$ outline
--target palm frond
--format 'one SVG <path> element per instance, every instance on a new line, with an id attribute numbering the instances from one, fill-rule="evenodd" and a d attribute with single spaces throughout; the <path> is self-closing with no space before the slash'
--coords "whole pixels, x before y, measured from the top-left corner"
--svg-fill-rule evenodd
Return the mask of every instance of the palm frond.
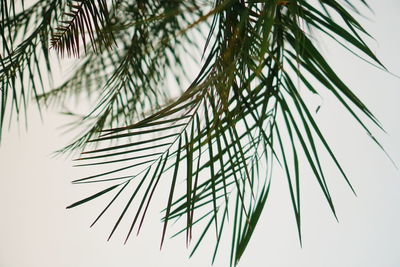
<path id="1" fill-rule="evenodd" d="M 190 29 L 195 20 L 189 11 L 201 14 L 201 9 L 194 3 L 181 3 L 172 5 L 168 2 L 160 2 L 156 8 L 146 4 L 139 10 L 133 10 L 131 5 L 121 4 L 119 15 L 114 18 L 118 29 L 115 40 L 122 45 L 112 51 L 106 51 L 102 54 L 90 53 L 88 57 L 71 78 L 60 87 L 41 96 L 42 100 L 55 102 L 68 94 L 73 96 L 82 91 L 82 82 L 89 84 L 85 87 L 87 94 L 98 93 L 98 86 L 103 87 L 98 100 L 93 109 L 79 124 L 86 123 L 90 125 L 85 132 L 77 141 L 66 147 L 61 151 L 68 151 L 85 145 L 88 139 L 98 135 L 101 130 L 105 128 L 118 127 L 132 123 L 140 118 L 144 118 L 148 113 L 158 109 L 172 101 L 170 93 L 174 89 L 168 89 L 173 86 L 164 82 L 170 78 L 176 78 L 178 85 L 182 75 L 186 73 L 182 64 L 182 56 L 180 50 L 189 49 L 197 50 L 197 45 L 190 41 Z M 131 28 L 124 26 L 122 22 L 127 17 L 140 21 Z M 147 24 L 141 21 L 146 19 L 151 22 Z M 101 69 L 103 71 L 92 71 L 94 70 Z M 151 13 L 153 7 L 155 14 Z"/>
<path id="2" fill-rule="evenodd" d="M 109 48 L 115 42 L 113 34 L 112 27 L 106 0 L 93 1 L 91 0 L 73 0 L 67 3 L 69 10 L 63 13 L 63 18 L 52 35 L 51 42 L 51 47 L 58 51 L 63 56 L 66 52 L 68 56 L 73 55 L 79 57 L 81 44 L 86 52 L 86 45 L 88 37 L 94 51 L 101 51 L 103 47 Z"/>
<path id="3" fill-rule="evenodd" d="M 379 127 L 378 121 L 364 105 L 337 76 L 315 47 L 314 41 L 310 37 L 311 31 L 319 31 L 334 39 L 341 38 L 340 44 L 354 52 L 359 51 L 377 64 L 382 65 L 360 37 L 366 33 L 359 23 L 336 1 L 320 1 L 322 7 L 336 13 L 347 22 L 342 27 L 333 17 L 316 8 L 307 1 L 265 1 L 269 3 L 248 3 L 216 1 L 211 31 L 206 42 L 208 53 L 200 72 L 192 84 L 179 99 L 152 115 L 129 126 L 110 129 L 93 141 L 99 143 L 116 139 L 121 144 L 84 152 L 79 160 L 86 166 L 97 165 L 109 165 L 126 162 L 122 167 L 73 181 L 77 183 L 89 183 L 105 181 L 130 181 L 140 176 L 142 181 L 151 176 L 150 171 L 154 166 L 167 165 L 162 169 L 165 174 L 173 170 L 170 192 L 165 211 L 163 237 L 166 231 L 167 221 L 186 217 L 186 227 L 178 233 L 186 232 L 187 243 L 192 239 L 192 227 L 204 219 L 209 218 L 192 253 L 197 249 L 207 232 L 214 229 L 217 241 L 213 259 L 216 255 L 228 218 L 233 213 L 231 266 L 237 264 L 250 239 L 267 199 L 271 181 L 270 175 L 260 175 L 258 161 L 264 157 L 267 170 L 272 169 L 272 163 L 278 161 L 285 171 L 299 235 L 301 241 L 301 203 L 300 156 L 304 156 L 314 174 L 324 196 L 335 217 L 336 212 L 320 159 L 317 143 L 321 142 L 353 191 L 351 184 L 320 130 L 293 80 L 293 76 L 297 76 L 300 82 L 313 93 L 324 93 L 307 77 L 312 76 L 334 95 L 364 128 L 370 133 L 357 113 L 356 108 Z M 174 200 L 177 191 L 176 184 L 180 165 L 186 165 L 186 192 Z M 155 191 L 159 179 L 155 172 L 146 191 Z M 151 195 L 145 193 L 141 203 L 150 202 Z M 142 151 L 160 151 L 148 154 Z M 135 153 L 142 153 L 139 158 Z M 134 222 L 140 212 L 139 208 Z"/>
<path id="4" fill-rule="evenodd" d="M 46 81 L 51 81 L 51 75 L 50 56 L 48 50 L 48 34 L 51 30 L 51 24 L 55 21 L 60 8 L 61 0 L 42 0 L 25 10 L 24 6 L 16 5 L 12 0 L 10 7 L 6 1 L 2 1 L 1 9 L 1 27 L 2 49 L 0 57 L 1 104 L 0 111 L 0 134 L 1 134 L 6 114 L 9 113 L 9 120 L 12 120 L 14 113 L 18 120 L 20 113 L 26 112 L 27 105 L 32 95 L 38 104 L 38 109 L 40 110 L 39 100 L 38 95 L 43 93 L 46 87 Z M 12 12 L 6 12 L 7 8 L 11 8 Z"/>
<path id="5" fill-rule="evenodd" d="M 112 208 L 118 209 L 117 200 L 125 200 L 108 238 L 123 226 L 122 220 L 131 220 L 125 240 L 135 231 L 139 234 L 156 191 L 161 191 L 160 183 L 168 183 L 162 218 L 163 225 L 161 244 L 165 241 L 171 221 L 183 221 L 183 227 L 173 236 L 184 233 L 188 247 L 195 238 L 191 256 L 209 234 L 215 241 L 212 262 L 216 259 L 222 241 L 231 238 L 230 265 L 236 265 L 244 253 L 259 222 L 271 189 L 273 165 L 278 164 L 285 174 L 299 238 L 301 244 L 301 172 L 304 167 L 311 170 L 323 196 L 335 217 L 334 195 L 330 190 L 321 159 L 321 150 L 331 158 L 351 190 L 355 191 L 319 126 L 300 88 L 304 88 L 314 94 L 332 94 L 380 147 L 367 126 L 369 122 L 381 129 L 381 125 L 372 113 L 335 72 L 318 49 L 314 35 L 319 34 L 331 38 L 356 56 L 382 69 L 382 64 L 364 41 L 369 35 L 357 20 L 359 4 L 366 5 L 365 1 L 299 0 L 232 1 L 228 0 L 202 1 L 114 1 L 109 9 L 105 1 L 76 0 L 69 2 L 66 12 L 62 2 L 43 0 L 19 13 L 12 11 L 12 5 L 2 1 L 2 39 L 14 35 L 1 52 L 2 78 L 1 121 L 5 113 L 5 104 L 11 93 L 15 108 L 19 109 L 19 96 L 26 100 L 24 89 L 16 91 L 17 87 L 24 84 L 24 66 L 28 67 L 28 76 L 32 83 L 37 80 L 34 70 L 42 69 L 37 53 L 39 43 L 50 71 L 46 35 L 51 30 L 58 13 L 64 11 L 63 19 L 52 35 L 51 44 L 60 54 L 80 56 L 82 48 L 85 52 L 72 75 L 55 89 L 38 94 L 36 84 L 32 85 L 39 103 L 67 103 L 70 98 L 86 93 L 96 99 L 90 113 L 79 117 L 75 125 L 87 126 L 81 135 L 62 151 L 69 151 L 79 148 L 84 150 L 75 162 L 78 166 L 96 169 L 96 173 L 74 180 L 74 184 L 105 183 L 103 189 L 67 207 L 72 208 L 112 193 L 113 197 L 94 220 L 92 226 Z M 192 57 L 196 62 L 195 52 L 202 58 L 196 75 L 177 97 L 173 87 L 182 86 L 180 79 L 188 73 L 187 58 Z M 26 31 L 26 24 L 33 19 L 35 31 Z M 38 9 L 46 15 L 42 21 L 37 19 Z M 14 50 L 17 36 L 22 36 L 23 40 Z M 194 229 L 201 229 L 197 239 Z M 195 42 L 195 37 L 202 40 L 200 45 Z M 104 49 L 115 43 L 113 50 Z M 23 24 L 16 20 L 23 17 Z"/>

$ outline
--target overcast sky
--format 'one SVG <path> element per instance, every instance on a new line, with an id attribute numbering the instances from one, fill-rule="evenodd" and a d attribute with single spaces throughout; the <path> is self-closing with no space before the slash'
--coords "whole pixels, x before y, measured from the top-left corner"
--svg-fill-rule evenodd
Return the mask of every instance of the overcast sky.
<path id="1" fill-rule="evenodd" d="M 75 186 L 70 183 L 72 179 L 84 176 L 86 170 L 72 167 L 70 159 L 50 157 L 67 140 L 58 127 L 63 125 L 63 117 L 50 112 L 45 114 L 45 124 L 32 115 L 28 133 L 15 127 L 4 134 L 0 151 L 0 267 L 103 267 L 204 266 L 210 266 L 212 254 L 211 238 L 190 261 L 182 238 L 168 239 L 161 253 L 158 248 L 162 226 L 157 212 L 148 220 L 140 237 L 130 239 L 127 245 L 123 245 L 123 233 L 107 243 L 106 239 L 114 219 L 110 216 L 93 229 L 88 227 L 103 206 L 93 203 L 71 210 L 64 209 L 67 205 L 88 195 L 90 187 Z M 299 245 L 295 223 L 285 180 L 281 177 L 273 177 L 271 194 L 257 229 L 239 266 L 312 266 L 335 267 L 340 266 L 385 267 L 400 266 L 400 174 L 380 150 L 342 108 L 330 98 L 321 99 L 322 106 L 317 118 L 340 161 L 348 173 L 358 195 L 354 196 L 336 170 L 328 164 L 326 172 L 338 214 L 339 223 L 334 219 L 315 181 L 306 172 L 302 181 L 303 249 Z M 339 74 L 371 109 L 382 123 L 388 134 L 376 133 L 394 160 L 400 167 L 400 79 L 367 65 L 344 51 L 326 42 L 321 48 Z M 369 20 L 363 20 L 367 29 L 377 40 L 370 42 L 373 50 L 390 71 L 400 75 L 400 2 L 396 0 L 369 1 L 375 14 L 368 14 Z M 227 266 L 229 256 L 227 243 L 214 266 Z"/>

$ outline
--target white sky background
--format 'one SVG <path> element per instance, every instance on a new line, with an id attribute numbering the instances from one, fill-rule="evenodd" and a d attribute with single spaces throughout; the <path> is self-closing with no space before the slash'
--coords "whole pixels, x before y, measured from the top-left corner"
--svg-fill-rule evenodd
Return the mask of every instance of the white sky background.
<path id="1" fill-rule="evenodd" d="M 140 236 L 131 238 L 127 245 L 123 245 L 123 230 L 107 243 L 106 239 L 116 216 L 105 216 L 102 222 L 93 229 L 87 228 L 103 206 L 103 201 L 95 202 L 67 211 L 66 206 L 90 194 L 94 188 L 71 185 L 70 181 L 93 171 L 72 167 L 72 161 L 50 157 L 52 153 L 68 140 L 57 128 L 63 124 L 63 117 L 50 112 L 45 114 L 45 124 L 32 115 L 28 133 L 15 127 L 4 134 L 0 152 L 0 267 L 100 267 L 113 266 L 117 267 L 188 266 L 210 266 L 214 239 L 210 236 L 192 259 L 188 260 L 183 238 L 167 240 L 162 251 L 158 250 L 162 225 L 159 220 L 160 203 L 153 203 L 155 214 L 148 217 Z M 327 162 L 326 172 L 340 222 L 335 221 L 313 177 L 308 172 L 302 175 L 302 211 L 303 249 L 299 246 L 295 223 L 286 183 L 283 177 L 273 177 L 270 197 L 255 233 L 239 265 L 244 267 L 255 266 L 364 266 L 400 267 L 400 174 L 379 149 L 341 107 L 328 97 L 323 99 L 323 105 L 317 116 L 326 136 L 356 189 L 358 197 L 354 197 L 337 171 Z M 329 41 L 320 47 L 339 74 L 361 98 L 379 119 L 388 133 L 377 135 L 395 161 L 400 165 L 400 80 L 362 62 L 336 46 L 332 48 Z M 376 14 L 368 14 L 372 21 L 363 20 L 367 29 L 375 38 L 377 42 L 371 42 L 372 49 L 392 73 L 400 74 L 400 2 L 396 0 L 371 1 L 370 3 Z M 228 266 L 229 253 L 222 252 L 214 266 Z"/>

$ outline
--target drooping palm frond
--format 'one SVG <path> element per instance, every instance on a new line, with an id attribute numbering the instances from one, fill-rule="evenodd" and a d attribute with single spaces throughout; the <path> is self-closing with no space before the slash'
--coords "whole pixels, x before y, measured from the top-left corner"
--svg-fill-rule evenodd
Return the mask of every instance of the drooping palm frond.
<path id="1" fill-rule="evenodd" d="M 38 101 L 38 95 L 44 92 L 46 85 L 46 80 L 51 80 L 51 69 L 48 40 L 47 38 L 51 28 L 51 24 L 55 22 L 60 11 L 61 7 L 61 0 L 42 0 L 25 9 L 23 1 L 16 4 L 15 1 L 1 1 L 1 16 L 0 31 L 2 42 L 0 60 L 1 69 L 0 70 L 1 91 L 0 102 L 0 134 L 1 134 L 6 114 L 9 113 L 10 121 L 14 113 L 18 119 L 19 114 L 25 112 L 27 104 L 32 96 Z"/>
<path id="2" fill-rule="evenodd" d="M 105 189 L 101 194 L 121 188 L 95 221 L 102 217 L 118 197 L 129 193 L 128 184 L 136 188 L 117 221 L 110 235 L 114 233 L 142 190 L 142 196 L 127 235 L 127 239 L 135 227 L 139 231 L 154 192 L 161 179 L 170 177 L 170 186 L 164 218 L 163 243 L 168 221 L 186 216 L 186 227 L 180 232 L 186 232 L 187 243 L 191 239 L 193 226 L 202 220 L 209 219 L 194 248 L 193 253 L 211 228 L 216 234 L 215 258 L 222 235 L 226 230 L 227 218 L 233 216 L 231 230 L 232 245 L 231 264 L 236 265 L 247 246 L 267 199 L 270 188 L 270 176 L 259 173 L 259 160 L 265 158 L 265 167 L 269 173 L 273 162 L 278 159 L 286 174 L 299 234 L 301 241 L 300 176 L 300 155 L 304 156 L 314 174 L 323 194 L 336 217 L 336 213 L 316 145 L 320 142 L 337 166 L 351 188 L 350 183 L 315 121 L 312 114 L 300 94 L 293 77 L 297 77 L 304 86 L 313 93 L 321 93 L 321 85 L 334 95 L 364 128 L 369 132 L 357 114 L 356 108 L 379 126 L 372 114 L 337 76 L 319 52 L 310 36 L 312 31 L 319 31 L 333 38 L 352 51 L 357 50 L 374 61 L 381 64 L 359 36 L 366 33 L 354 18 L 336 1 L 319 1 L 323 9 L 317 9 L 307 1 L 265 1 L 261 3 L 246 3 L 231 1 L 216 1 L 214 7 L 209 13 L 213 18 L 205 49 L 208 53 L 199 75 L 179 99 L 152 115 L 129 126 L 111 129 L 92 142 L 100 143 L 118 139 L 118 144 L 84 152 L 79 160 L 81 166 L 124 164 L 117 168 L 73 181 L 77 183 L 112 182 L 117 184 Z M 177 197 L 177 179 L 183 175 L 187 190 Z M 329 13 L 335 13 L 346 21 L 346 25 L 342 26 Z M 98 196 L 98 194 L 77 203 L 81 204 Z M 320 84 L 312 83 L 308 76 L 312 76 Z M 161 175 L 170 171 L 172 175 Z"/>
<path id="3" fill-rule="evenodd" d="M 93 53 L 77 71 L 70 80 L 60 87 L 42 96 L 46 100 L 52 98 L 57 101 L 65 93 L 74 95 L 74 91 L 82 90 L 81 81 L 96 81 L 83 88 L 87 89 L 94 88 L 95 92 L 99 93 L 98 86 L 103 87 L 99 95 L 99 99 L 90 114 L 78 121 L 79 124 L 86 123 L 90 125 L 77 141 L 66 147 L 63 151 L 68 151 L 72 149 L 86 145 L 88 140 L 98 135 L 100 131 L 106 127 L 120 127 L 131 123 L 171 101 L 172 84 L 165 83 L 170 78 L 176 78 L 178 86 L 182 75 L 186 72 L 182 63 L 182 50 L 189 49 L 198 50 L 198 45 L 192 42 L 190 38 L 190 29 L 194 19 L 193 14 L 202 14 L 201 8 L 196 2 L 171 4 L 163 1 L 154 6 L 145 1 L 139 10 L 134 9 L 131 5 L 121 1 L 118 14 L 114 19 L 117 30 L 115 41 L 120 44 L 118 48 L 112 51 L 106 51 L 100 55 Z M 136 23 L 129 27 L 123 24 L 127 18 Z M 99 64 L 104 68 L 102 72 L 93 72 L 91 68 L 99 68 Z M 97 60 L 98 64 L 91 64 Z M 92 77 L 88 79 L 86 75 Z M 104 83 L 98 80 L 102 79 Z"/>
<path id="4" fill-rule="evenodd" d="M 106 0 L 91 1 L 93 0 L 72 0 L 67 3 L 69 10 L 63 14 L 63 18 L 56 29 L 57 31 L 53 33 L 51 40 L 51 47 L 58 51 L 63 56 L 65 52 L 70 56 L 73 55 L 79 57 L 80 51 L 80 46 L 83 45 L 85 51 L 86 53 L 86 38 L 88 37 L 94 51 L 100 51 L 104 47 L 109 48 L 114 42 L 114 40 L 111 22 Z M 80 39 L 83 43 L 80 44 Z"/>
<path id="5" fill-rule="evenodd" d="M 332 94 L 377 143 L 366 125 L 367 119 L 380 128 L 379 123 L 371 112 L 337 75 L 316 46 L 315 33 L 327 36 L 357 56 L 384 68 L 362 39 L 369 36 L 354 17 L 360 4 L 366 5 L 365 1 L 307 0 L 290 0 L 240 1 L 226 0 L 204 1 L 114 1 L 109 12 L 105 1 L 76 1 L 65 14 L 68 18 L 53 36 L 52 45 L 62 53 L 79 55 L 81 45 L 86 49 L 75 72 L 62 85 L 39 96 L 46 103 L 66 103 L 70 97 L 85 93 L 95 96 L 97 100 L 91 112 L 78 120 L 77 124 L 84 124 L 88 127 L 65 151 L 83 147 L 87 148 L 76 161 L 78 166 L 92 167 L 97 171 L 93 175 L 75 180 L 75 184 L 105 183 L 104 189 L 69 206 L 76 207 L 106 194 L 115 194 L 94 220 L 92 226 L 111 209 L 121 209 L 109 234 L 110 239 L 121 226 L 123 220 L 130 220 L 125 241 L 135 232 L 140 232 L 153 198 L 161 192 L 160 184 L 166 184 L 161 246 L 164 242 L 170 221 L 183 220 L 183 227 L 176 234 L 185 233 L 187 245 L 196 239 L 192 249 L 191 256 L 210 232 L 215 242 L 213 262 L 223 239 L 231 238 L 230 265 L 236 265 L 247 247 L 267 201 L 271 188 L 272 166 L 277 163 L 285 173 L 299 237 L 301 243 L 301 171 L 305 161 L 313 173 L 323 195 L 335 217 L 336 211 L 320 158 L 321 148 L 328 154 L 352 190 L 350 182 L 321 131 L 307 102 L 300 91 L 300 86 L 314 94 Z M 200 68 L 196 76 L 178 98 L 170 83 L 170 77 L 178 79 L 189 67 L 186 60 L 200 48 L 203 56 Z M 113 50 L 101 50 L 100 46 L 108 46 L 112 43 L 116 44 Z M 199 46 L 194 38 L 203 38 Z M 122 206 L 115 203 L 123 201 Z"/>

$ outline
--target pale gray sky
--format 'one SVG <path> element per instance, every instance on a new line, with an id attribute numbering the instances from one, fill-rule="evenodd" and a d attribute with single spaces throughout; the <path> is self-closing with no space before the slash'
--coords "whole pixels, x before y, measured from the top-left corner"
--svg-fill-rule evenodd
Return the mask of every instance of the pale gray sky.
<path id="1" fill-rule="evenodd" d="M 14 127 L 4 134 L 3 142 L 0 148 L 0 267 L 106 267 L 110 266 L 121 267 L 185 266 L 198 267 L 211 265 L 212 239 L 198 251 L 192 259 L 188 260 L 183 238 L 168 239 L 162 251 L 158 249 L 162 227 L 156 209 L 153 217 L 149 217 L 143 231 L 139 237 L 130 239 L 127 245 L 123 245 L 123 232 L 107 243 L 106 239 L 115 218 L 109 216 L 93 229 L 88 228 L 93 218 L 103 206 L 96 202 L 71 210 L 64 209 L 67 205 L 89 194 L 93 188 L 70 185 L 72 179 L 84 176 L 89 170 L 72 167 L 71 161 L 51 157 L 51 153 L 67 140 L 57 128 L 63 124 L 63 117 L 50 113 L 45 113 L 45 124 L 33 116 L 27 133 Z M 239 265 L 243 267 L 258 266 L 312 266 L 335 267 L 339 266 L 386 267 L 400 267 L 400 174 L 383 154 L 340 106 L 326 96 L 317 118 L 357 191 L 359 197 L 354 197 L 337 171 L 328 162 L 326 171 L 340 222 L 336 222 L 310 173 L 304 173 L 302 186 L 303 232 L 303 249 L 299 246 L 295 223 L 285 180 L 278 176 L 273 178 L 270 199 L 250 244 Z M 379 119 L 388 133 L 377 135 L 395 161 L 400 165 L 400 79 L 378 70 L 326 42 L 321 48 L 340 75 L 371 109 Z M 367 29 L 376 39 L 370 46 L 392 73 L 400 74 L 400 18 L 400 2 L 396 0 L 371 1 L 370 3 L 376 14 L 368 14 L 372 21 L 363 20 Z M 230 254 L 222 252 L 214 266 L 227 266 Z M 228 250 L 229 244 L 221 249 Z"/>

